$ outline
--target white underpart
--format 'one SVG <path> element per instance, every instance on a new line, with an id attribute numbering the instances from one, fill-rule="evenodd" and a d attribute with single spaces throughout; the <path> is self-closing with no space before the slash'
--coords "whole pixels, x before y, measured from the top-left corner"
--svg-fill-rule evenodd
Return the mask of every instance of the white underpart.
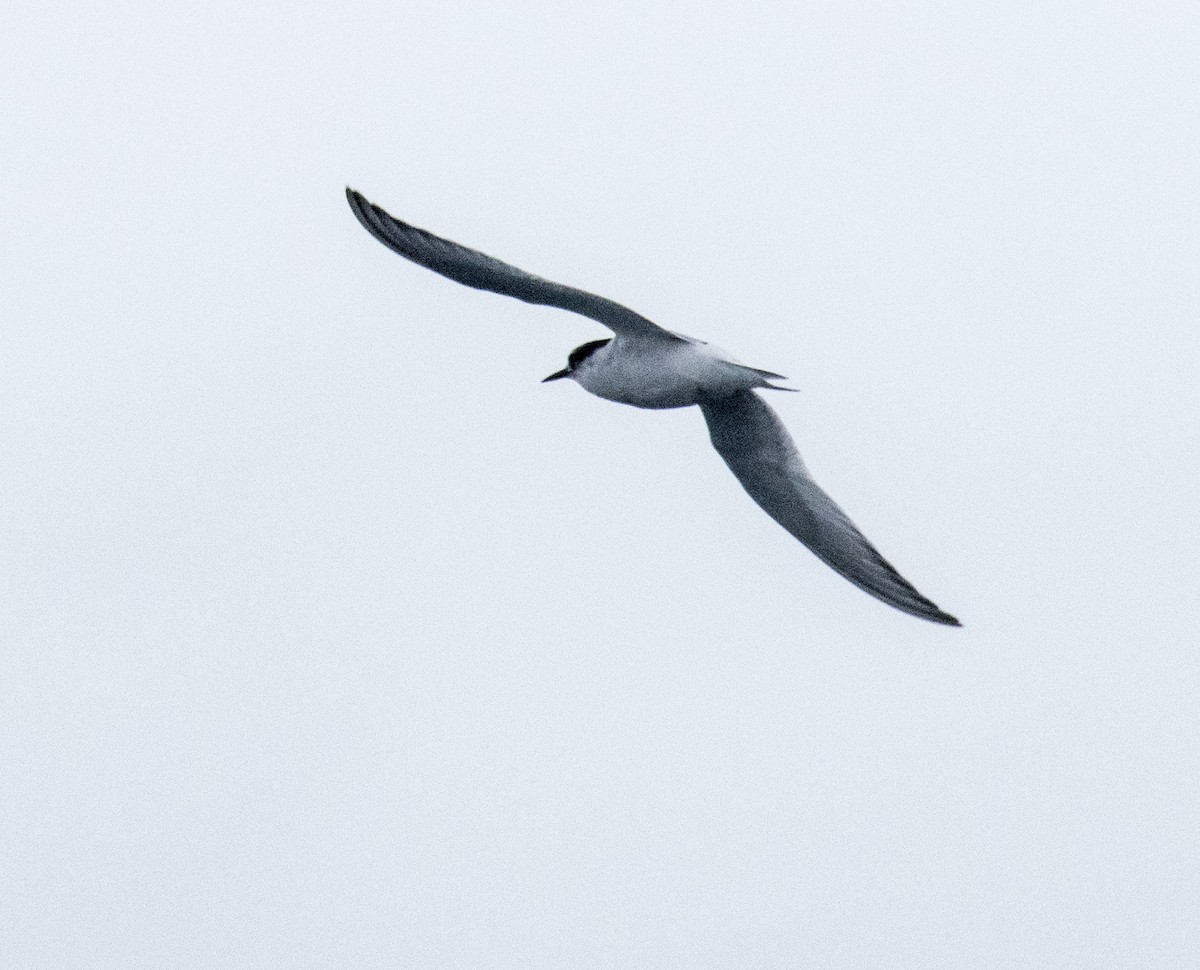
<path id="1" fill-rule="evenodd" d="M 571 376 L 590 393 L 605 399 L 642 408 L 663 409 L 690 406 L 702 400 L 723 397 L 740 391 L 769 386 L 767 379 L 760 373 L 735 361 L 718 348 L 698 341 L 667 341 L 651 338 L 619 336 L 581 362 Z"/>

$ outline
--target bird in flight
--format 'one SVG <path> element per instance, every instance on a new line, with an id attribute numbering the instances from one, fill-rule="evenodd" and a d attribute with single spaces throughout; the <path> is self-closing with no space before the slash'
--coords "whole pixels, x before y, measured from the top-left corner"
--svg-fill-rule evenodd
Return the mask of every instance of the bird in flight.
<path id="1" fill-rule="evenodd" d="M 661 409 L 699 405 L 716 450 L 756 504 L 840 575 L 880 600 L 915 617 L 957 627 L 960 622 L 921 594 L 873 547 L 841 509 L 812 479 L 781 419 L 758 395 L 756 389 L 791 390 L 771 383 L 783 376 L 743 365 L 709 344 L 665 329 L 614 301 L 529 274 L 501 261 L 398 220 L 348 187 L 348 204 L 363 227 L 382 244 L 407 259 L 459 283 L 537 304 L 561 308 L 595 320 L 613 332 L 614 337 L 586 342 L 571 352 L 566 366 L 544 380 L 570 379 L 601 398 L 642 408 Z"/>

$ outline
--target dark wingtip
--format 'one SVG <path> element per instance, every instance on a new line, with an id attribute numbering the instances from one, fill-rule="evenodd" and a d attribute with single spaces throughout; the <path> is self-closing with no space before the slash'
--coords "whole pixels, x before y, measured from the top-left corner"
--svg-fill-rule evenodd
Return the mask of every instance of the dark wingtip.
<path id="1" fill-rule="evenodd" d="M 365 229 L 378 240 L 391 248 L 395 249 L 395 243 L 388 239 L 383 227 L 379 209 L 370 202 L 359 192 L 347 186 L 345 190 L 347 201 L 356 218 Z"/>
<path id="2" fill-rule="evenodd" d="M 357 213 L 370 204 L 362 194 L 348 186 L 345 189 L 345 194 L 350 207 Z"/>
<path id="3" fill-rule="evenodd" d="M 939 610 L 938 612 L 928 617 L 930 619 L 935 622 L 952 627 L 962 627 L 962 623 L 955 617 Z"/>

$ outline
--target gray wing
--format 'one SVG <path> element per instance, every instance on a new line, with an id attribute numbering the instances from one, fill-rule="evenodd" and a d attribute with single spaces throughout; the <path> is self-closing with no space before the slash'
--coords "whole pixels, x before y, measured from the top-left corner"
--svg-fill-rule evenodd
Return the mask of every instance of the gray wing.
<path id="1" fill-rule="evenodd" d="M 496 259 L 400 221 L 348 187 L 346 193 L 350 207 L 364 228 L 379 241 L 398 254 L 426 268 L 467 286 L 517 298 L 528 303 L 552 306 L 577 313 L 601 323 L 618 335 L 652 337 L 674 341 L 682 339 L 614 301 L 532 275 Z"/>
<path id="2" fill-rule="evenodd" d="M 715 448 L 752 498 L 776 521 L 846 579 L 886 603 L 909 614 L 938 623 L 957 626 L 961 623 L 923 596 L 886 561 L 827 494 L 811 479 L 789 434 L 774 411 L 750 390 L 700 403 Z"/>

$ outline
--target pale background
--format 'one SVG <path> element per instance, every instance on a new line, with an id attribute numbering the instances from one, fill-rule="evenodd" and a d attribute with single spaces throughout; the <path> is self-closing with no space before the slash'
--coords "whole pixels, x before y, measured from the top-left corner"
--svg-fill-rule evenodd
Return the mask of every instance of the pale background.
<path id="1" fill-rule="evenodd" d="M 1200 599 L 1197 558 L 1200 192 L 1200 9 L 1193 3 L 667 3 L 64 4 L 10 3 L 3 16 L 0 163 L 0 659 L 0 965 L 7 967 L 1131 968 L 1192 966 L 1200 946 Z M 342 197 L 347 182 L 402 217 L 552 278 L 590 288 L 792 379 L 803 393 L 773 397 L 817 476 L 894 563 L 966 628 L 940 629 L 881 606 L 826 569 L 753 506 L 709 447 L 699 412 L 639 413 L 539 379 L 604 330 L 584 319 L 460 288 L 390 254 L 357 226 Z"/>

